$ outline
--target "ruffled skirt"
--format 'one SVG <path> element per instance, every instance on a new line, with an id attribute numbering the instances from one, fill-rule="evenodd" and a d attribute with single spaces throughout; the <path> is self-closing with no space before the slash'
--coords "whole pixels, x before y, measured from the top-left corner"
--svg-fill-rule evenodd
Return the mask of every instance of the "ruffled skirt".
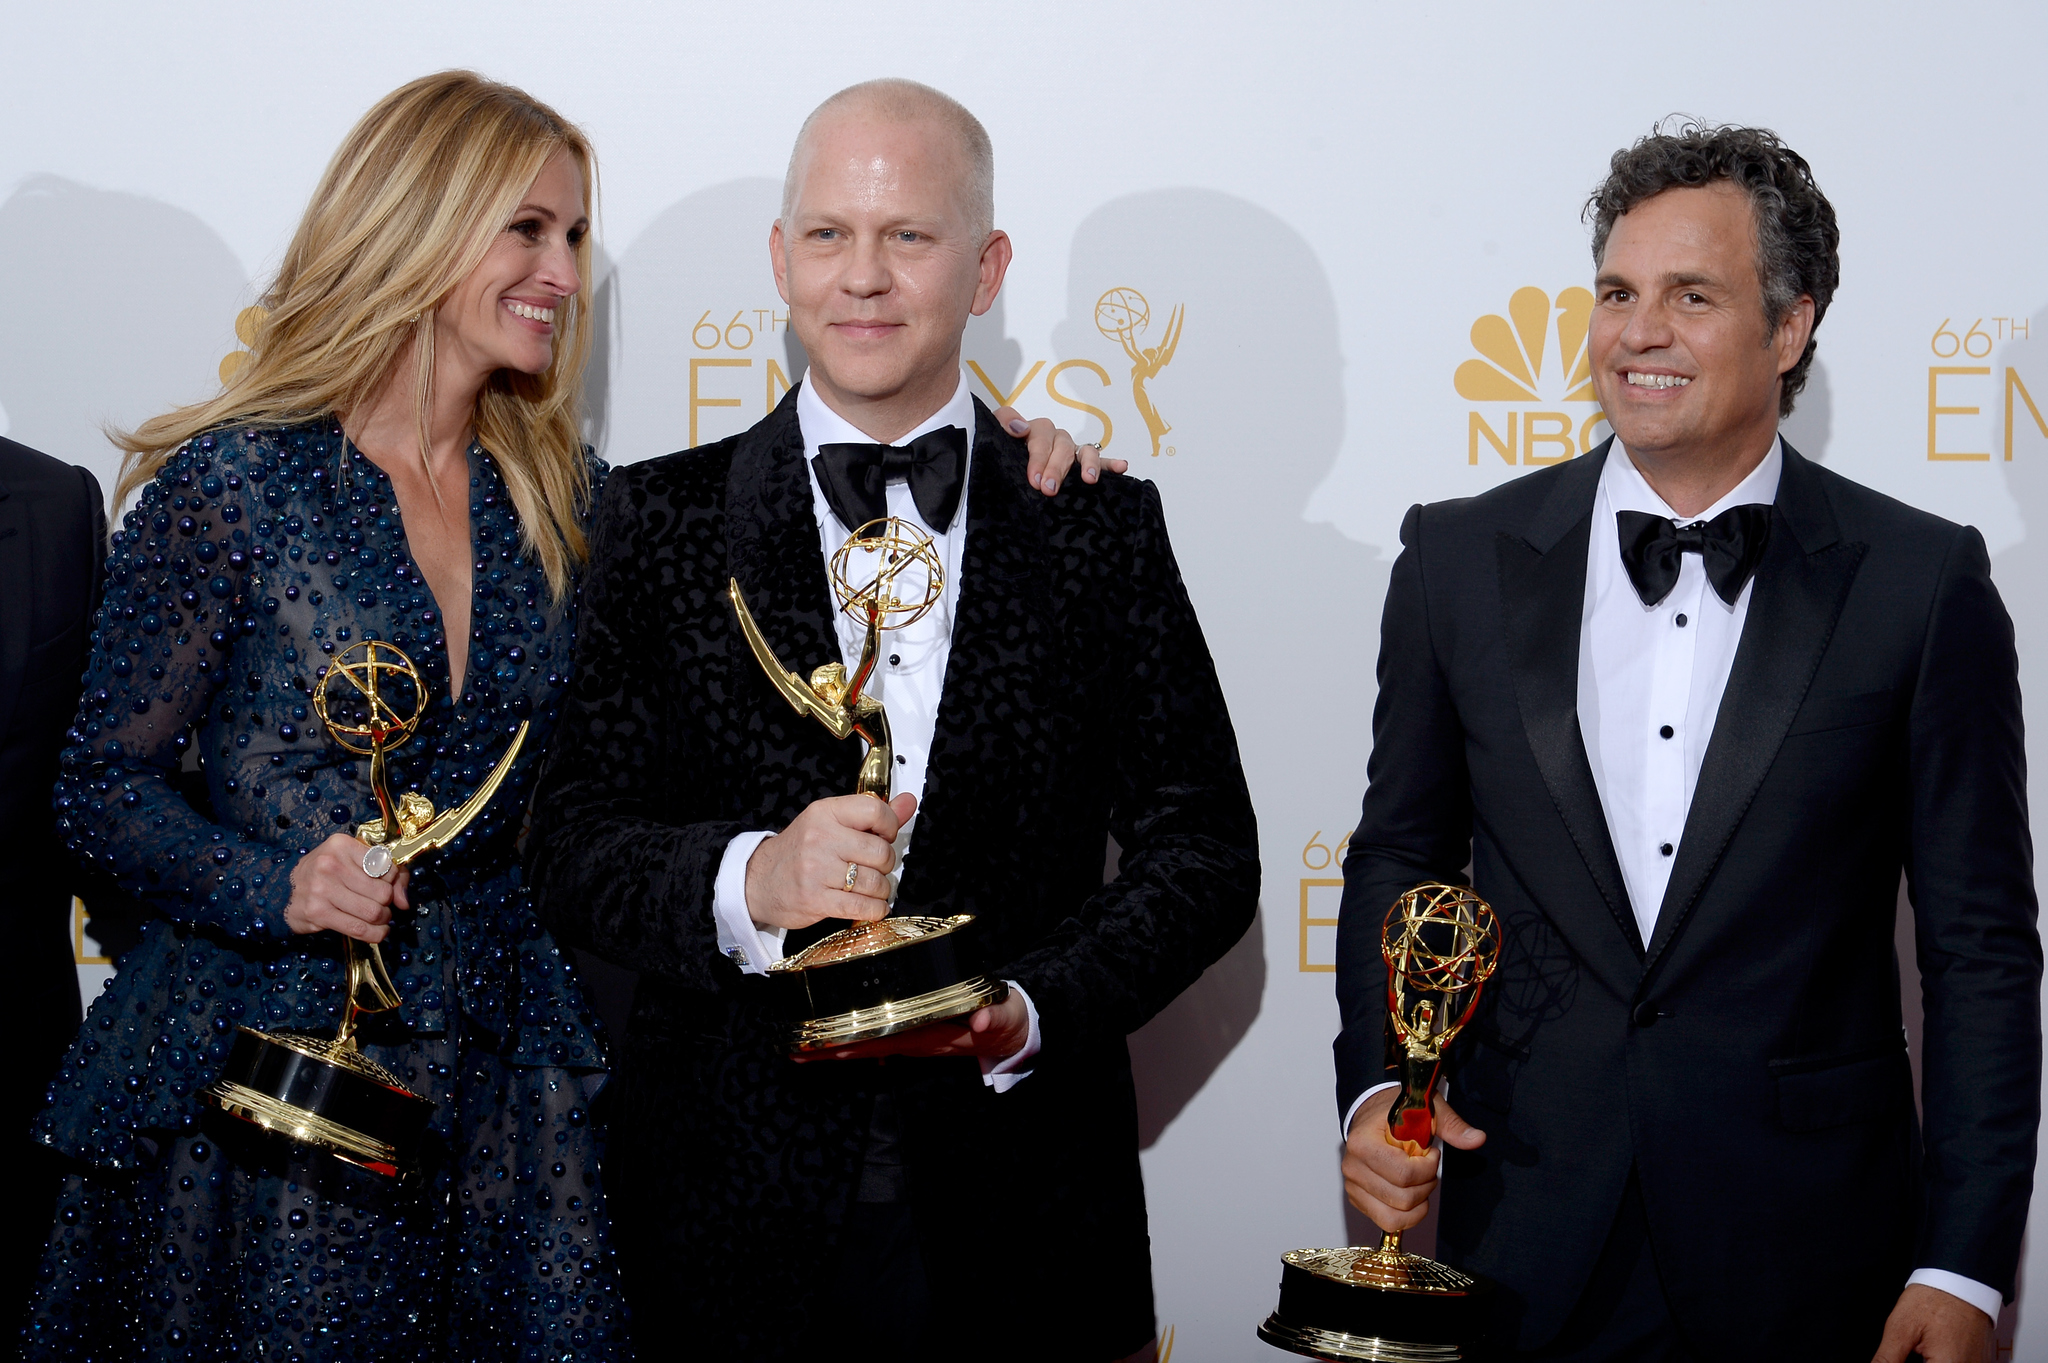
<path id="1" fill-rule="evenodd" d="M 599 1184 L 599 1138 L 588 1113 L 597 1074 L 509 1065 L 481 1038 L 464 1034 L 462 1046 L 441 1035 L 364 1049 L 437 1105 L 416 1175 L 396 1182 L 300 1147 L 209 1108 L 183 1132 L 158 1132 L 139 1170 L 82 1168 L 65 1179 L 24 1336 L 24 1356 L 36 1360 L 452 1360 L 604 1360 L 630 1356 Z"/>

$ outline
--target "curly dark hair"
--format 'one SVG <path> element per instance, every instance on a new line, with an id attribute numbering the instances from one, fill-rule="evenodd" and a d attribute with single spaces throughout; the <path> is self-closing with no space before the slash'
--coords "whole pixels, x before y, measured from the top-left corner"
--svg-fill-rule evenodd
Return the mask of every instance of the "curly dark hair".
<path id="1" fill-rule="evenodd" d="M 1590 195 L 1584 214 L 1593 222 L 1592 252 L 1597 269 L 1616 219 L 1664 190 L 1730 181 L 1747 193 L 1755 220 L 1767 340 L 1803 294 L 1813 299 L 1815 333 L 1839 282 L 1839 233 L 1833 208 L 1816 184 L 1808 163 L 1769 129 L 1713 125 L 1673 116 L 1633 145 L 1612 155 L 1608 177 Z M 1789 415 L 1808 375 L 1818 342 L 1811 335 L 1802 357 L 1781 377 L 1780 416 Z"/>

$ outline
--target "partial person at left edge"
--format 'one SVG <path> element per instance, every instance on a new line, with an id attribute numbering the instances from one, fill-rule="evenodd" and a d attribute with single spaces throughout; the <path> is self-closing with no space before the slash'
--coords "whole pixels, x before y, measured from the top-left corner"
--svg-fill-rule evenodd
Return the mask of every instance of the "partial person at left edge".
<path id="1" fill-rule="evenodd" d="M 7 1147 L 10 1165 L 27 1170 L 27 1188 L 17 1187 L 15 1229 L 6 1236 L 5 1272 L 13 1315 L 26 1307 L 25 1291 L 42 1250 L 56 1184 L 56 1169 L 27 1138 L 27 1128 L 82 1018 L 69 926 L 71 900 L 80 890 L 80 874 L 69 859 L 47 855 L 55 834 L 49 791 L 55 782 L 65 732 L 77 705 L 95 608 L 102 583 L 106 520 L 102 490 L 91 472 L 0 437 L 0 862 L 10 869 L 0 893 L 0 928 L 18 956 L 13 1038 L 16 1069 L 8 1088 Z"/>

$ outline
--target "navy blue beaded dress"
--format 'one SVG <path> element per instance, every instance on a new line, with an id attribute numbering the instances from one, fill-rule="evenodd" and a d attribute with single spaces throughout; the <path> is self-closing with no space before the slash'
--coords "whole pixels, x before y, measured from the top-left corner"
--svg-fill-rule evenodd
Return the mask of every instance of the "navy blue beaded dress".
<path id="1" fill-rule="evenodd" d="M 31 1359 L 574 1359 L 624 1357 L 626 1347 L 599 1186 L 599 1140 L 587 1113 L 605 1065 L 595 1022 L 559 949 L 533 916 L 516 860 L 523 812 L 572 662 L 573 609 L 551 602 L 491 455 L 469 450 L 474 599 L 463 694 L 452 699 L 440 613 L 410 554 L 391 484 L 327 419 L 287 429 L 214 431 L 175 452 L 116 534 L 82 702 L 56 793 L 68 853 L 98 867 L 150 910 L 149 924 L 87 1016 L 34 1132 L 75 1164 L 63 1188 L 23 1341 Z M 291 868 L 302 852 L 376 814 L 368 765 L 322 733 L 311 699 L 330 654 L 373 636 L 407 651 L 434 697 L 413 740 L 391 758 L 393 789 L 417 788 L 444 808 L 466 797 L 490 771 L 521 719 L 533 729 L 507 784 L 458 841 L 413 867 L 410 912 L 397 914 L 383 951 L 404 1001 L 400 1014 L 366 1023 L 363 1050 L 437 1104 L 416 1177 L 392 1182 L 205 1108 L 197 1095 L 220 1072 L 235 1026 L 332 1032 L 345 999 L 341 940 L 331 932 L 295 936 L 285 922 Z"/>

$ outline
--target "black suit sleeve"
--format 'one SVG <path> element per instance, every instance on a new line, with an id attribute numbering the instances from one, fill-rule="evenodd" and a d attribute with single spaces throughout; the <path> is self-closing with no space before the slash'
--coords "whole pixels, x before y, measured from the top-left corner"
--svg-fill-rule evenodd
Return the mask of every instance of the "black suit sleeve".
<path id="1" fill-rule="evenodd" d="M 1928 625 L 1910 719 L 1912 814 L 1907 866 L 1924 1003 L 1923 1078 L 1926 1207 L 1915 1265 L 1953 1271 L 2011 1296 L 2032 1186 L 2042 1073 L 2040 1010 L 2042 961 L 2028 824 L 2021 705 L 2013 627 L 1990 577 L 1985 547 L 1979 532 L 1964 527 L 1949 552 Z"/>
<path id="2" fill-rule="evenodd" d="M 560 942 L 593 950 L 609 960 L 690 986 L 713 989 L 739 972 L 719 955 L 712 907 L 715 878 L 725 847 L 745 826 L 733 821 L 707 819 L 701 792 L 709 762 L 687 749 L 667 705 L 663 666 L 655 654 L 667 632 L 659 623 L 638 617 L 657 597 L 645 588 L 656 515 L 644 512 L 629 471 L 613 472 L 594 518 L 591 557 L 580 592 L 575 672 L 536 794 L 529 856 L 537 913 Z"/>
<path id="3" fill-rule="evenodd" d="M 80 481 L 80 503 L 85 508 L 92 530 L 91 538 L 82 555 L 88 586 L 83 606 L 83 616 L 88 628 L 97 610 L 105 579 L 105 563 L 108 540 L 108 519 L 102 490 L 94 475 L 84 467 L 74 467 Z"/>
<path id="4" fill-rule="evenodd" d="M 1039 1009 L 1044 1046 L 1049 1051 L 1067 1038 L 1121 1036 L 1138 1028 L 1187 988 L 1245 932 L 1255 913 L 1259 884 L 1256 821 L 1215 667 L 1176 564 L 1156 487 L 1139 484 L 1128 579 L 1134 588 L 1125 613 L 1112 627 L 1134 648 L 1125 694 L 1132 698 L 1116 727 L 1110 829 L 1122 852 L 1118 874 L 1038 947 L 1005 969 Z"/>
<path id="5" fill-rule="evenodd" d="M 50 462 L 53 496 L 46 505 L 37 501 L 39 539 L 50 559 L 33 567 L 34 581 L 7 584 L 7 590 L 36 593 L 30 639 L 38 671 L 19 678 L 23 691 L 8 732 L 0 735 L 0 770 L 12 787 L 0 793 L 7 826 L 0 829 L 0 845 L 15 865 L 0 899 L 0 921 L 18 954 L 16 1043 L 24 1065 L 11 1115 L 20 1130 L 41 1104 L 45 1085 L 72 1040 L 83 1014 L 70 942 L 71 898 L 75 893 L 97 908 L 111 883 L 93 879 L 67 858 L 47 856 L 54 822 L 47 793 L 55 780 L 64 727 L 75 711 L 104 573 L 107 516 L 97 481 L 88 470 Z M 68 634 L 76 643 L 71 649 L 51 647 Z"/>
<path id="6" fill-rule="evenodd" d="M 1337 946 L 1337 987 L 1342 1030 L 1334 1043 L 1339 1113 L 1343 1114 L 1367 1087 L 1399 1077 L 1385 1066 L 1385 976 L 1380 947 L 1385 913 L 1400 894 L 1422 882 L 1462 883 L 1470 855 L 1472 816 L 1463 727 L 1455 707 L 1432 628 L 1422 549 L 1424 507 L 1411 507 L 1399 532 L 1403 548 L 1393 568 L 1384 606 L 1367 792 L 1345 861 Z"/>

